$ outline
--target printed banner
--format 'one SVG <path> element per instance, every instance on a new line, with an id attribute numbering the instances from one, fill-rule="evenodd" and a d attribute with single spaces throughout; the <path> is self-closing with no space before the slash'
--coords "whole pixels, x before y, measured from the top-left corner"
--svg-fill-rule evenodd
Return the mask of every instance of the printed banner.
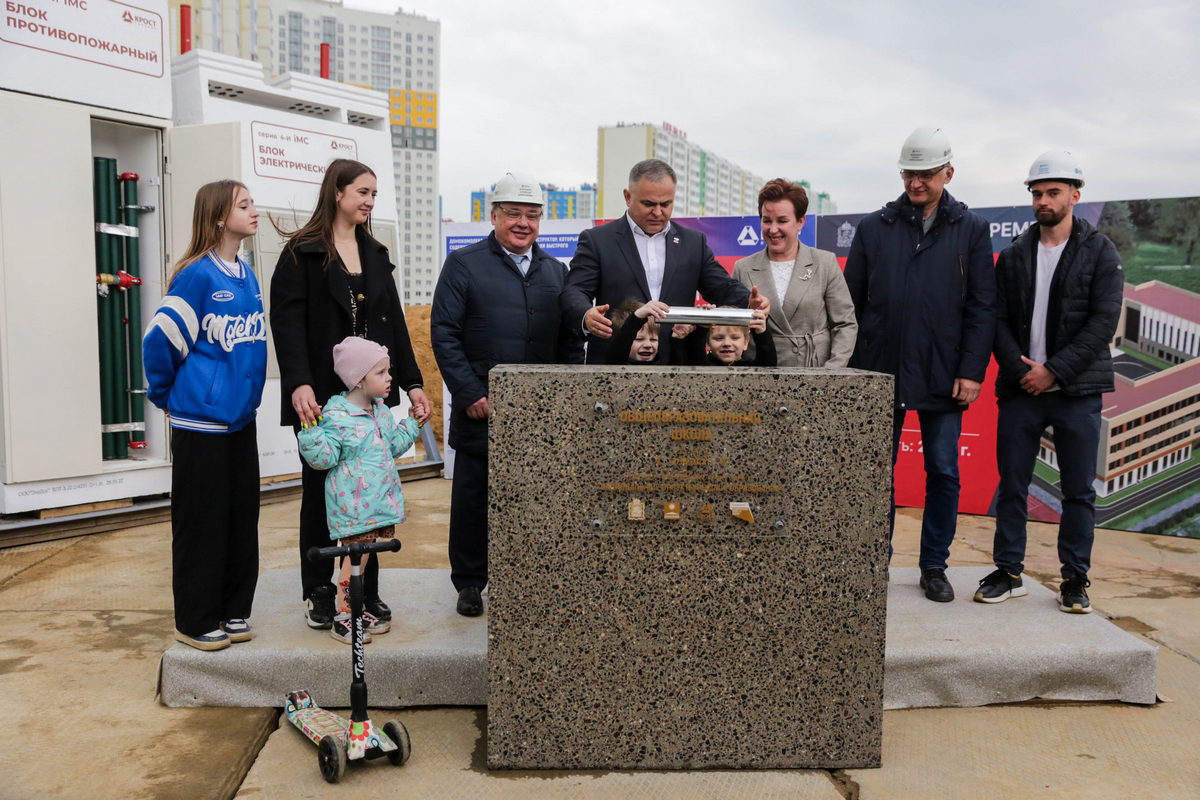
<path id="1" fill-rule="evenodd" d="M 1200 365 L 1200 197 L 1077 204 L 1075 214 L 1091 223 L 1113 241 L 1121 255 L 1126 281 L 1124 309 L 1113 344 L 1116 390 L 1104 396 L 1098 464 L 1095 480 L 1097 526 L 1200 538 Z M 959 448 L 961 485 L 960 512 L 993 515 L 998 477 L 995 459 L 997 409 L 994 392 L 997 364 L 991 361 L 979 399 L 965 412 Z M 717 259 L 731 272 L 735 260 L 762 249 L 758 217 L 707 217 L 671 220 L 704 233 Z M 897 504 L 918 507 L 924 503 L 923 445 L 916 413 L 905 421 L 895 473 Z M 1058 521 L 1062 505 L 1052 430 L 1043 439 L 1029 501 L 1030 517 L 1042 521 Z M 865 214 L 807 216 L 800 241 L 833 252 L 843 267 L 857 226 Z M 972 209 L 989 222 L 994 258 L 1034 221 L 1031 206 Z M 580 230 L 591 226 L 588 220 L 573 233 L 558 227 L 567 221 L 544 221 L 541 236 L 554 244 L 556 257 L 569 262 Z M 488 235 L 488 223 L 446 224 L 446 252 Z"/>
<path id="2" fill-rule="evenodd" d="M 358 144 L 355 139 L 274 124 L 257 120 L 250 123 L 253 166 L 255 174 L 261 177 L 320 184 L 330 160 L 336 158 L 358 159 Z"/>
<path id="3" fill-rule="evenodd" d="M 115 0 L 5 0 L 0 25 L 0 88 L 165 118 L 171 115 L 170 79 L 167 71 L 166 24 L 166 3 L 161 0 L 137 0 L 128 3 Z"/>

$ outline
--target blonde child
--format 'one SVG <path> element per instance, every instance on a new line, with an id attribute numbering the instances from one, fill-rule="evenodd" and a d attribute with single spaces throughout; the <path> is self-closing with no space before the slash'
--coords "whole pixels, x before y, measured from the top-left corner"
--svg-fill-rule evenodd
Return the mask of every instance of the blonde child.
<path id="1" fill-rule="evenodd" d="M 394 537 L 394 526 L 405 521 L 404 500 L 394 460 L 416 441 L 420 427 L 411 416 L 398 425 L 384 401 L 391 392 L 390 358 L 386 347 L 368 339 L 349 336 L 333 348 L 334 370 L 348 390 L 328 399 L 316 424 L 303 423 L 298 439 L 301 455 L 315 470 L 328 470 L 325 482 L 326 513 L 331 538 L 346 544 Z M 336 614 L 329 632 L 333 639 L 349 644 L 353 641 L 349 597 L 350 561 L 344 558 L 338 582 Z M 390 622 L 364 611 L 365 642 L 390 630 Z"/>
<path id="2" fill-rule="evenodd" d="M 168 412 L 171 434 L 172 474 L 171 505 L 175 639 L 200 650 L 219 650 L 254 637 L 248 623 L 258 575 L 259 470 L 255 419 L 266 376 L 266 322 L 259 286 L 252 270 L 237 256 L 242 241 L 258 231 L 258 214 L 246 186 L 230 179 L 201 186 L 196 195 L 191 242 L 169 279 L 168 291 L 142 339 L 148 400 Z"/>
<path id="3" fill-rule="evenodd" d="M 756 309 L 754 321 L 747 327 L 714 325 L 708 328 L 706 335 L 706 342 L 708 353 L 705 363 L 710 366 L 765 367 L 775 367 L 777 363 L 776 353 L 772 337 L 766 333 L 766 324 L 765 313 Z M 755 357 L 751 359 L 743 358 L 749 345 L 752 333 L 755 346 Z"/>

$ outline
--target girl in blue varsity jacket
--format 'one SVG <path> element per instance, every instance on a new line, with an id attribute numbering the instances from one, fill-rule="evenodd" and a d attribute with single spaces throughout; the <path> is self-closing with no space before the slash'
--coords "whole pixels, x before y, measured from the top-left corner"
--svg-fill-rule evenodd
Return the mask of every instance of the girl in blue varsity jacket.
<path id="1" fill-rule="evenodd" d="M 218 650 L 254 637 L 248 623 L 258 574 L 259 477 L 255 419 L 265 380 L 266 323 L 260 287 L 252 270 L 237 256 L 242 240 L 257 233 L 259 215 L 244 184 L 224 179 L 201 187 L 196 195 L 191 242 L 170 279 L 168 291 L 142 339 L 149 400 L 167 412 L 171 429 L 173 594 L 177 640 L 200 650 Z"/>

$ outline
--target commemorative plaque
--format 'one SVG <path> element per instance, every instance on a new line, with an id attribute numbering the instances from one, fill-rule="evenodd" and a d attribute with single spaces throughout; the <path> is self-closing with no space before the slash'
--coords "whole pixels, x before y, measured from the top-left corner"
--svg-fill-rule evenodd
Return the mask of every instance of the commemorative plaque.
<path id="1" fill-rule="evenodd" d="M 490 373 L 490 481 L 488 766 L 495 768 L 551 768 L 872 767 L 880 764 L 888 527 L 891 478 L 891 376 L 848 370 L 561 366 L 499 366 Z"/>

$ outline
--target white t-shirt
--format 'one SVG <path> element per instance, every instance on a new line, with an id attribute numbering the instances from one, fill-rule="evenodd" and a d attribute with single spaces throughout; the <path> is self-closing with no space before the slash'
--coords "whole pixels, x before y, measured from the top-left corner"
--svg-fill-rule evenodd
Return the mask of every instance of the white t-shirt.
<path id="1" fill-rule="evenodd" d="M 1066 244 L 1065 240 L 1059 246 L 1047 247 L 1039 241 L 1037 249 L 1037 262 L 1034 305 L 1031 322 L 1029 358 L 1035 362 L 1044 364 L 1047 359 L 1046 325 L 1050 290 L 1056 268 Z"/>

